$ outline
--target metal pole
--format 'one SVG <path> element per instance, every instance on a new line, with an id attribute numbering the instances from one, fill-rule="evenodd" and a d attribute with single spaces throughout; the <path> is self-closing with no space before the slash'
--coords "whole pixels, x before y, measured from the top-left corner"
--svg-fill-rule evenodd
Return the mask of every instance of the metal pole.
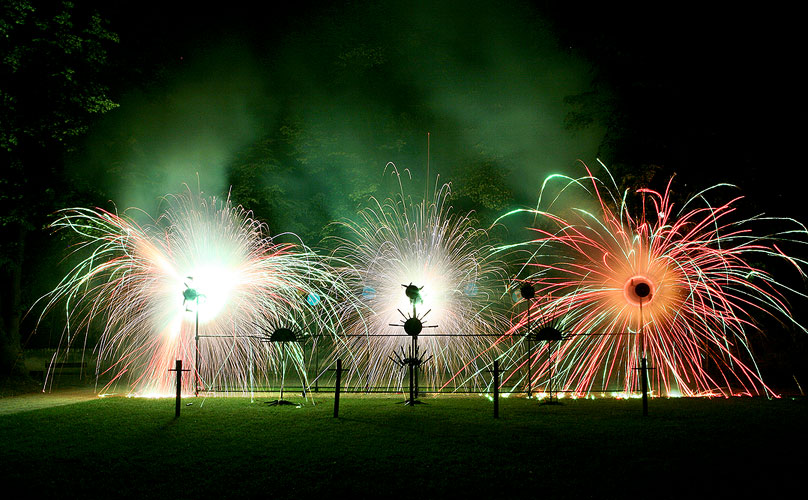
<path id="1" fill-rule="evenodd" d="M 253 402 L 254 394 L 254 361 L 253 346 L 252 341 L 250 341 L 249 348 L 249 382 L 250 388 L 251 402 Z"/>
<path id="2" fill-rule="evenodd" d="M 531 339 L 530 320 L 530 316 L 531 300 L 527 299 L 528 303 L 527 320 L 527 330 L 528 352 L 528 370 L 527 393 L 527 397 L 531 399 L 532 393 L 532 344 Z"/>
<path id="3" fill-rule="evenodd" d="M 409 404 L 413 406 L 415 405 L 415 399 L 417 396 L 417 390 L 415 387 L 417 377 L 415 373 L 415 359 L 417 359 L 417 338 L 413 334 L 411 337 L 411 352 L 409 366 L 409 392 L 410 396 L 409 400 Z M 413 307 L 413 318 L 417 318 L 416 306 L 416 302 L 414 299 L 412 303 Z"/>
<path id="4" fill-rule="evenodd" d="M 199 336 L 198 332 L 199 318 L 199 297 L 197 294 L 196 301 L 195 324 L 195 369 L 194 378 L 195 392 L 195 396 L 198 397 L 199 387 L 198 383 L 199 377 L 198 360 L 199 362 Z"/>
<path id="5" fill-rule="evenodd" d="M 643 410 L 643 416 L 648 416 L 648 404 L 647 395 L 648 389 L 647 370 L 646 359 L 644 355 L 641 361 L 641 375 L 642 379 L 641 381 L 643 397 L 642 396 Z"/>
<path id="6" fill-rule="evenodd" d="M 419 370 L 419 365 L 415 365 L 416 359 L 418 359 L 417 336 L 413 336 L 413 361 L 414 367 L 413 367 L 415 387 L 414 385 L 414 394 L 415 398 L 418 398 L 419 388 L 419 376 L 418 378 Z"/>
<path id="7" fill-rule="evenodd" d="M 499 414 L 499 367 L 498 360 L 494 360 L 494 365 L 494 418 L 498 418 Z"/>
<path id="8" fill-rule="evenodd" d="M 369 366 L 370 360 L 370 346 L 369 335 L 366 334 L 366 366 Z M 370 392 L 370 384 L 371 370 L 367 370 L 367 375 L 366 379 L 365 392 L 368 393 Z"/>
<path id="9" fill-rule="evenodd" d="M 178 358 L 175 362 L 175 369 L 170 369 L 167 371 L 176 371 L 176 391 L 175 414 L 175 418 L 179 418 L 180 414 L 181 404 L 182 372 L 191 370 L 182 370 L 182 360 Z"/>
<path id="10" fill-rule="evenodd" d="M 315 351 L 315 386 L 314 390 L 316 393 L 320 391 L 318 386 L 319 380 L 319 350 L 317 344 L 318 337 L 314 339 L 313 344 L 313 348 Z"/>
<path id="11" fill-rule="evenodd" d="M 176 377 L 176 397 L 175 414 L 175 418 L 179 418 L 181 409 L 181 395 L 182 373 L 182 359 L 177 359 L 175 363 Z"/>
<path id="12" fill-rule="evenodd" d="M 640 329 L 639 333 L 640 337 L 641 368 L 641 386 L 642 394 L 643 416 L 648 416 L 648 389 L 647 364 L 645 350 L 645 345 L 642 308 L 642 297 L 640 297 Z"/>
<path id="13" fill-rule="evenodd" d="M 334 412 L 334 418 L 338 418 L 339 406 L 339 401 L 341 380 L 342 364 L 341 358 L 337 360 L 336 377 L 335 389 Z"/>
<path id="14" fill-rule="evenodd" d="M 553 388 L 553 376 L 554 362 L 552 354 L 552 346 L 554 341 L 547 341 L 548 354 L 549 376 L 549 393 L 550 401 L 553 401 L 553 395 L 554 397 Z"/>
<path id="15" fill-rule="evenodd" d="M 285 352 L 285 348 L 286 342 L 281 342 L 282 372 L 282 378 L 281 382 L 280 391 L 279 403 L 283 400 L 283 396 L 285 380 L 285 367 L 286 363 Z"/>
<path id="16" fill-rule="evenodd" d="M 414 400 L 415 402 L 414 395 L 414 364 L 412 360 L 408 363 L 409 373 L 409 404 L 414 406 Z"/>

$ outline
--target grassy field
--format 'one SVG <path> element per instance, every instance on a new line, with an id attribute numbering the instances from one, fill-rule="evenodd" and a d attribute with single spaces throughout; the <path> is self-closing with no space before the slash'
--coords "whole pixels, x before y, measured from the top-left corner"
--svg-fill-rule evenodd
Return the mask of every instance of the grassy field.
<path id="1" fill-rule="evenodd" d="M 585 498 L 716 496 L 750 496 L 757 491 L 770 493 L 802 482 L 806 467 L 805 451 L 808 404 L 804 399 L 651 399 L 649 417 L 642 417 L 640 400 L 577 400 L 549 406 L 521 398 L 502 399 L 499 419 L 493 419 L 493 403 L 485 398 L 450 396 L 422 399 L 429 404 L 412 407 L 399 404 L 400 396 L 342 395 L 339 419 L 333 418 L 333 399 L 322 395 L 299 406 L 270 407 L 261 399 L 228 398 L 186 399 L 179 420 L 174 418 L 173 400 L 106 398 L 71 405 L 0 416 L 0 463 L 7 492 L 20 484 L 27 497 L 195 498 L 200 497 L 329 497 L 350 494 L 360 497 Z"/>

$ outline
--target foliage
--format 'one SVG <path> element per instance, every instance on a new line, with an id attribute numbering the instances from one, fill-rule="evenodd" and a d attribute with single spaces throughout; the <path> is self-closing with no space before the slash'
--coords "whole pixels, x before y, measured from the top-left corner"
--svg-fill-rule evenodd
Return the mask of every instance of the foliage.
<path id="1" fill-rule="evenodd" d="M 605 132 L 598 154 L 618 179 L 656 166 L 662 183 L 676 172 L 679 183 L 706 185 L 729 181 L 739 185 L 760 211 L 775 211 L 805 220 L 801 183 L 784 183 L 797 155 L 792 144 L 800 144 L 799 128 L 792 127 L 786 97 L 779 101 L 773 96 L 800 96 L 799 79 L 794 79 L 792 66 L 783 62 L 801 57 L 797 16 L 790 20 L 780 12 L 742 9 L 728 10 L 719 4 L 699 5 L 697 9 L 672 7 L 664 3 L 647 4 L 640 11 L 634 3 L 594 3 L 582 9 L 572 2 L 541 2 L 537 5 L 569 53 L 589 61 L 592 67 L 592 89 L 566 98 L 571 109 L 566 122 L 573 131 L 599 125 Z"/>
<path id="2" fill-rule="evenodd" d="M 117 106 L 110 98 L 106 87 L 98 81 L 98 75 L 107 62 L 107 45 L 117 42 L 117 35 L 107 29 L 99 14 L 78 12 L 71 2 L 63 2 L 55 7 L 47 3 L 37 7 L 28 0 L 12 0 L 4 3 L 0 28 L 0 53 L 4 54 L 0 71 L 3 84 L 0 94 L 2 101 L 0 124 L 0 148 L 10 153 L 19 152 L 32 145 L 51 147 L 55 143 L 67 146 L 69 139 L 79 136 L 86 131 L 89 115 L 100 114 Z"/>
<path id="3" fill-rule="evenodd" d="M 97 13 L 85 12 L 66 1 L 56 4 L 33 2 L 29 0 L 11 0 L 3 4 L 0 21 L 0 54 L 4 55 L 0 65 L 0 102 L 0 163 L 4 167 L 0 179 L 0 226 L 19 225 L 28 230 L 39 226 L 37 218 L 53 209 L 53 200 L 65 186 L 60 181 L 61 156 L 87 128 L 93 117 L 116 107 L 102 81 L 102 75 L 107 63 L 108 47 L 117 41 L 117 35 L 107 29 L 103 20 Z M 6 260 L 3 265 L 18 265 Z"/>
<path id="4" fill-rule="evenodd" d="M 507 182 L 508 171 L 495 159 L 482 158 L 466 166 L 465 174 L 454 183 L 455 192 L 454 197 L 459 200 L 464 209 L 467 204 L 470 210 L 475 210 L 487 216 L 483 219 L 487 222 L 488 217 L 492 219 L 507 209 L 513 202 L 513 194 Z"/>
<path id="5" fill-rule="evenodd" d="M 27 253 L 26 241 L 32 231 L 43 226 L 45 216 L 72 190 L 62 175 L 62 155 L 73 146 L 76 138 L 83 134 L 94 117 L 116 107 L 103 80 L 109 47 L 117 41 L 117 35 L 108 30 L 100 15 L 66 1 L 54 3 L 25 0 L 7 0 L 0 7 L 0 140 L 0 299 L 0 370 L 6 371 L 19 362 L 19 328 L 21 312 L 21 281 Z"/>

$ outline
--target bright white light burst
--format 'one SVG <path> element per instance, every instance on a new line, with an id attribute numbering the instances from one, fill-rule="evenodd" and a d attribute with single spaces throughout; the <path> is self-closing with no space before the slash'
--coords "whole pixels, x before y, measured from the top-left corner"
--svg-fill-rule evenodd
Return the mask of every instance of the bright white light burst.
<path id="1" fill-rule="evenodd" d="M 138 394 L 171 394 L 175 375 L 168 371 L 179 358 L 195 375 L 197 358 L 195 339 L 198 301 L 199 336 L 198 377 L 186 376 L 184 391 L 191 392 L 197 384 L 203 389 L 247 390 L 255 384 L 265 383 L 283 364 L 283 350 L 266 338 L 277 327 L 289 328 L 311 341 L 321 335 L 333 336 L 338 328 L 337 303 L 345 311 L 347 290 L 323 259 L 303 245 L 277 242 L 267 235 L 267 226 L 252 218 L 250 213 L 227 200 L 207 199 L 189 194 L 167 196 L 161 216 L 140 226 L 132 216 L 115 214 L 101 209 L 74 208 L 62 210 L 52 227 L 70 231 L 80 239 L 73 252 L 81 259 L 46 298 L 45 312 L 64 302 L 68 320 L 62 350 L 76 347 L 77 330 L 85 332 L 84 339 L 98 338 L 97 350 L 100 368 L 98 375 L 109 375 L 110 385 L 122 382 Z M 305 384 L 306 377 L 301 343 L 293 343 L 284 352 Z M 184 292 L 195 290 L 199 297 Z"/>
<path id="2" fill-rule="evenodd" d="M 416 304 L 416 315 L 424 321 L 425 327 L 418 339 L 420 353 L 432 358 L 421 369 L 423 385 L 474 388 L 485 386 L 490 376 L 486 370 L 495 354 L 489 349 L 495 334 L 501 331 L 506 320 L 498 308 L 500 291 L 504 291 L 505 271 L 501 263 L 491 258 L 492 250 L 487 232 L 476 227 L 472 214 L 458 215 L 451 213 L 449 183 L 435 190 L 434 199 L 414 202 L 401 191 L 397 199 L 387 199 L 383 203 L 372 197 L 370 206 L 359 212 L 359 220 L 342 223 L 350 235 L 341 240 L 336 255 L 344 262 L 343 275 L 369 311 L 362 315 L 355 309 L 349 315 L 347 350 L 336 355 L 352 356 L 348 381 L 358 387 L 402 387 L 408 371 L 390 360 L 390 355 L 404 347 L 405 355 L 412 342 L 401 325 L 405 317 L 413 317 L 413 307 L 402 286 L 412 284 L 420 288 L 421 302 Z"/>

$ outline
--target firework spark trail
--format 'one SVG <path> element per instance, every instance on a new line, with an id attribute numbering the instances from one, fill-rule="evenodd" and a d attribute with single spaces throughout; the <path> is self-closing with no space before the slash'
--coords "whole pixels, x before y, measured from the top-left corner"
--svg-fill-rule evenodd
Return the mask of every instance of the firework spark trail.
<path id="1" fill-rule="evenodd" d="M 356 297 L 361 297 L 366 307 L 364 315 L 354 309 L 348 320 L 349 342 L 345 345 L 353 359 L 347 381 L 357 387 L 383 387 L 401 389 L 406 371 L 388 359 L 393 352 L 408 348 L 411 341 L 399 325 L 404 318 L 413 316 L 413 307 L 401 286 L 411 284 L 421 287 L 422 303 L 417 304 L 417 316 L 423 319 L 425 327 L 418 340 L 419 351 L 434 357 L 421 368 L 428 386 L 438 387 L 454 373 L 456 385 L 471 388 L 486 385 L 481 372 L 493 358 L 489 348 L 507 321 L 497 304 L 506 273 L 501 263 L 493 258 L 487 232 L 476 227 L 471 213 L 459 216 L 451 213 L 449 183 L 436 188 L 432 200 L 415 202 L 405 194 L 398 171 L 392 173 L 398 177 L 400 192 L 396 199 L 387 198 L 383 203 L 372 197 L 371 204 L 359 213 L 359 220 L 340 223 L 350 235 L 339 239 L 335 254 L 346 264 L 342 269 L 346 282 L 351 283 Z"/>
<path id="2" fill-rule="evenodd" d="M 576 179 L 554 175 L 545 180 L 536 210 L 511 211 L 532 214 L 536 238 L 519 246 L 531 247 L 532 257 L 523 269 L 531 274 L 524 279 L 536 287 L 537 304 L 532 307 L 530 320 L 535 326 L 554 322 L 567 337 L 557 345 L 555 387 L 578 394 L 607 390 L 628 393 L 638 390 L 640 373 L 637 369 L 643 350 L 649 360 L 651 389 L 657 394 L 772 394 L 763 381 L 749 348 L 747 332 L 756 329 L 755 315 L 763 313 L 805 331 L 791 316 L 783 293 L 796 293 L 750 262 L 755 258 L 778 258 L 796 266 L 801 275 L 806 262 L 783 253 L 774 243 L 782 241 L 805 244 L 806 228 L 793 220 L 759 217 L 733 220 L 737 198 L 713 207 L 705 196 L 719 185 L 694 195 L 676 212 L 668 184 L 665 192 L 637 189 L 640 210 L 636 216 L 630 211 L 628 193 L 619 198 L 587 170 L 588 176 Z M 595 203 L 596 211 L 576 209 L 567 217 L 549 211 L 565 191 L 581 187 Z M 550 364 L 546 342 L 532 357 L 533 386 L 547 381 Z M 751 226 L 772 221 L 795 223 L 797 229 L 758 236 Z M 561 180 L 564 186 L 545 210 L 541 208 L 549 184 Z M 504 339 L 523 335 L 528 318 L 524 311 Z M 636 290 L 640 282 L 649 286 L 651 294 L 642 299 Z M 525 382 L 516 376 L 509 382 L 516 386 Z"/>
<path id="3" fill-rule="evenodd" d="M 266 341 L 269 334 L 281 325 L 315 337 L 334 335 L 339 327 L 338 313 L 346 308 L 343 285 L 324 260 L 303 245 L 275 242 L 264 224 L 254 219 L 249 211 L 231 205 L 230 201 L 191 195 L 168 195 L 162 216 L 142 226 L 126 214 L 121 216 L 101 209 L 76 208 L 62 210 L 52 227 L 76 234 L 80 241 L 73 249 L 75 254 L 84 256 L 46 298 L 43 316 L 62 302 L 65 306 L 67 323 L 61 349 L 75 348 L 83 330 L 85 343 L 95 325 L 102 324 L 97 347 L 99 366 L 106 365 L 103 375 L 111 377 L 110 386 L 123 382 L 136 394 L 171 394 L 175 377 L 167 371 L 177 358 L 185 360 L 185 366 L 194 366 L 196 313 L 199 321 L 199 385 L 204 388 L 248 391 L 253 379 L 266 384 L 283 364 L 283 349 Z M 305 384 L 306 375 L 301 344 L 287 346 L 291 362 Z M 190 287 L 201 293 L 198 312 L 195 301 L 184 301 L 183 292 Z M 186 376 L 184 392 L 193 392 L 194 379 Z"/>

